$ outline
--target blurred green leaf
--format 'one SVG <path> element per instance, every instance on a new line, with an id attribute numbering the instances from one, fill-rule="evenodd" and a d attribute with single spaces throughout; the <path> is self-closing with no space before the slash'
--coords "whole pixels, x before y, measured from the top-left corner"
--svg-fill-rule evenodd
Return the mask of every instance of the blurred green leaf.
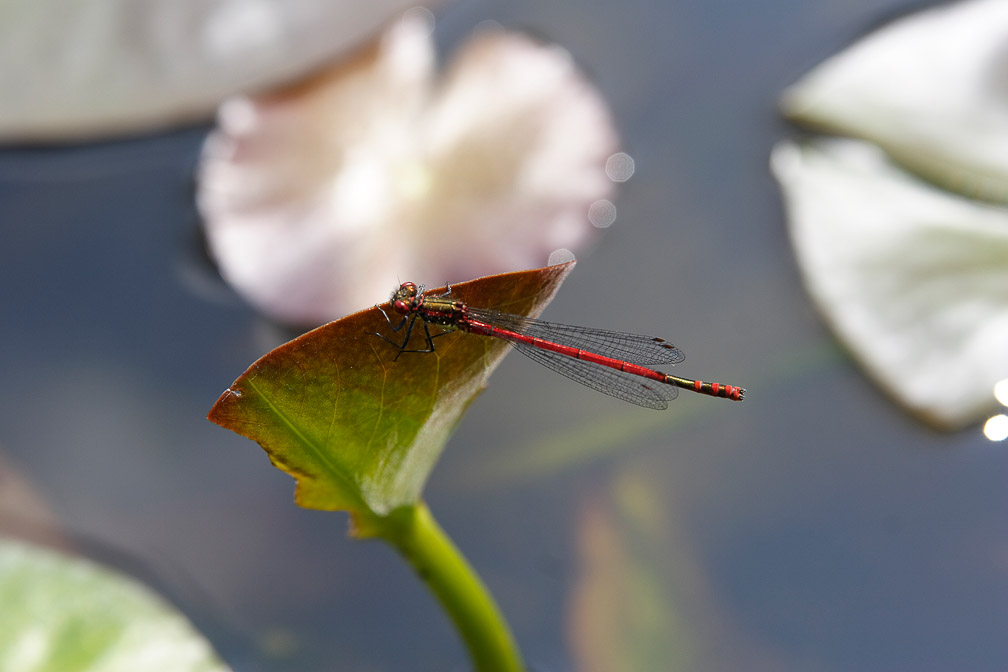
<path id="1" fill-rule="evenodd" d="M 9 540 L 0 540 L 0 668 L 6 672 L 73 672 L 80 669 L 95 672 L 133 672 L 137 670 L 155 670 L 168 672 L 222 671 L 228 669 L 216 657 L 210 646 L 181 614 L 137 582 L 88 562 Z"/>
<path id="2" fill-rule="evenodd" d="M 394 334 L 379 309 L 372 308 L 324 325 L 268 353 L 249 368 L 216 402 L 208 419 L 260 443 L 274 464 L 297 479 L 296 503 L 307 508 L 350 511 L 361 535 L 369 533 L 368 517 L 385 516 L 398 507 L 417 502 L 430 471 L 467 406 L 485 386 L 489 375 L 510 347 L 498 340 L 458 332 L 436 339 L 436 353 L 406 353 L 393 362 L 398 350 L 373 333 Z M 489 307 L 523 315 L 539 315 L 573 266 L 572 262 L 535 270 L 498 275 L 452 286 L 452 298 L 474 306 Z M 424 347 L 421 328 L 412 335 L 414 347 Z"/>

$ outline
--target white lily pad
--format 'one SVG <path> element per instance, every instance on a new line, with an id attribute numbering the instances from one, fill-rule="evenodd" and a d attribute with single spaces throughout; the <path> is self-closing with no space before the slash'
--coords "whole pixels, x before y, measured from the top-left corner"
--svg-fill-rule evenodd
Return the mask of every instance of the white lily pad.
<path id="1" fill-rule="evenodd" d="M 415 3 L 403 0 L 101 0 L 69 3 L 63 0 L 0 0 L 0 91 L 4 92 L 0 113 L 0 140 L 63 140 L 129 133 L 211 117 L 218 104 L 229 95 L 277 84 L 306 73 L 365 41 L 394 15 Z"/>
<path id="2" fill-rule="evenodd" d="M 892 397 L 930 423 L 950 430 L 978 420 L 995 406 L 994 383 L 1008 376 L 1008 210 L 959 197 L 920 181 L 900 169 L 876 146 L 853 140 L 823 140 L 800 145 L 784 141 L 773 152 L 772 167 L 784 191 L 791 236 L 808 291 L 831 327 L 873 378 Z"/>
<path id="3" fill-rule="evenodd" d="M 783 111 L 794 121 L 874 141 L 902 165 L 945 188 L 976 198 L 1008 204 L 1008 3 L 1003 0 L 972 0 L 928 9 L 893 22 L 816 67 L 785 92 L 782 101 Z"/>
<path id="4" fill-rule="evenodd" d="M 180 613 L 136 581 L 88 562 L 7 540 L 0 541 L 0 669 L 9 672 L 56 670 L 63 672 L 135 672 L 141 670 L 156 670 L 160 672 L 223 672 L 229 668 L 219 661 L 210 646 Z"/>

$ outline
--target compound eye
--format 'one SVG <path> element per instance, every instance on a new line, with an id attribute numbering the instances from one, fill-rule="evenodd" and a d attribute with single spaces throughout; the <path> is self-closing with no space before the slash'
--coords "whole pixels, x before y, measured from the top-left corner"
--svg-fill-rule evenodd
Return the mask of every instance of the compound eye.
<path id="1" fill-rule="evenodd" d="M 409 307 L 407 303 L 400 299 L 398 299 L 393 302 L 393 309 L 397 312 L 406 314 L 405 313 L 409 312 Z"/>

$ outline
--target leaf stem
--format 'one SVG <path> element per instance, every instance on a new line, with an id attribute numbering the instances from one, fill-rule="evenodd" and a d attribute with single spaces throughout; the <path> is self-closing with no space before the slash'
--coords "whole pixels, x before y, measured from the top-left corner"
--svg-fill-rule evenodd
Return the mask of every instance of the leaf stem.
<path id="1" fill-rule="evenodd" d="M 377 520 L 370 519 L 366 536 L 373 534 L 391 543 L 404 557 L 437 598 L 456 626 L 468 649 L 477 672 L 521 672 L 525 669 L 509 629 L 487 589 L 463 556 L 434 519 L 426 505 L 422 501 L 412 505 L 404 506 Z"/>

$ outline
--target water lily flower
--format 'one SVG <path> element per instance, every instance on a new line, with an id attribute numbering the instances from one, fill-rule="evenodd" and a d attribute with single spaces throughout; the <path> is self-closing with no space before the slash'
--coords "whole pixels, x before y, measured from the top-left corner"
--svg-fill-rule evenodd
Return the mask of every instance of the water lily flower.
<path id="1" fill-rule="evenodd" d="M 973 0 L 930 9 L 894 22 L 817 67 L 788 90 L 782 100 L 785 113 L 799 123 L 858 137 L 870 142 L 841 141 L 780 144 L 773 152 L 772 166 L 784 193 L 793 245 L 809 292 L 832 328 L 877 383 L 897 401 L 933 425 L 951 430 L 980 420 L 995 407 L 994 384 L 1008 377 L 1008 209 L 1008 123 L 1003 104 L 1008 58 L 1008 4 L 994 0 Z"/>
<path id="2" fill-rule="evenodd" d="M 614 185 L 605 168 L 618 142 L 607 107 L 564 50 L 503 30 L 481 30 L 461 49 L 443 76 L 436 73 L 430 25 L 411 13 L 390 27 L 383 37 L 353 58 L 290 88 L 257 96 L 231 99 L 219 111 L 218 128 L 208 140 L 200 168 L 198 198 L 210 247 L 224 278 L 260 310 L 281 321 L 300 325 L 325 321 L 381 301 L 400 280 L 437 283 L 544 265 L 553 251 L 583 247 L 597 229 L 589 220 L 589 208 L 611 194 Z"/>

